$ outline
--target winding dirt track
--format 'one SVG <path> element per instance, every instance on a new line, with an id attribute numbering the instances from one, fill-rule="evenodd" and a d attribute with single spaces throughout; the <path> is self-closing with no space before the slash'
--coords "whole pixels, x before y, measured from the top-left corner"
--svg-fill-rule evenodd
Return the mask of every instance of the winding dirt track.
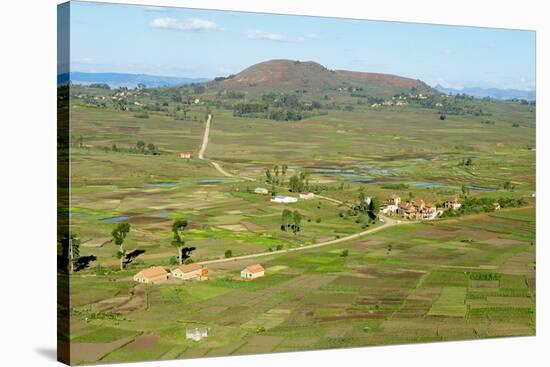
<path id="1" fill-rule="evenodd" d="M 198 158 L 201 160 L 208 160 L 217 171 L 224 176 L 234 178 L 238 177 L 228 172 L 222 168 L 220 164 L 214 161 L 205 158 L 204 155 L 208 146 L 210 129 L 211 125 L 212 116 L 213 115 L 209 114 L 207 119 L 201 147 L 198 154 Z M 255 180 L 249 177 L 239 176 L 239 178 L 249 181 L 253 181 Z"/>

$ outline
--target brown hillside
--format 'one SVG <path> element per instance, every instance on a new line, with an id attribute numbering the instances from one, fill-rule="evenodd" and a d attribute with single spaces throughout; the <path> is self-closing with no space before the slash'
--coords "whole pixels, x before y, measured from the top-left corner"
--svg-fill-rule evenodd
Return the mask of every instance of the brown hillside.
<path id="1" fill-rule="evenodd" d="M 393 75 L 339 70 L 330 70 L 316 62 L 308 61 L 304 62 L 289 60 L 271 60 L 256 64 L 225 80 L 213 83 L 213 86 L 224 89 L 253 90 L 279 90 L 283 91 L 304 90 L 320 90 L 352 87 L 375 88 L 379 91 L 386 91 L 390 93 L 409 90 L 414 87 L 421 89 L 430 88 L 420 81 Z"/>
<path id="2" fill-rule="evenodd" d="M 367 72 L 361 72 L 342 70 L 337 70 L 336 72 L 337 74 L 350 79 L 363 81 L 369 84 L 399 88 L 407 89 L 416 88 L 427 87 L 424 83 L 417 80 L 393 75 L 389 74 L 371 73 Z"/>

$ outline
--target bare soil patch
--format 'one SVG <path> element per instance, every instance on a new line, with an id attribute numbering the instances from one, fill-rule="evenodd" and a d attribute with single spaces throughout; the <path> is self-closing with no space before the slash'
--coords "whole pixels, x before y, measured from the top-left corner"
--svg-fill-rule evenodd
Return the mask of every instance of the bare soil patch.
<path id="1" fill-rule="evenodd" d="M 161 338 L 157 335 L 142 335 L 138 337 L 133 341 L 126 346 L 127 349 L 132 350 L 153 349 L 157 347 L 159 338 Z"/>

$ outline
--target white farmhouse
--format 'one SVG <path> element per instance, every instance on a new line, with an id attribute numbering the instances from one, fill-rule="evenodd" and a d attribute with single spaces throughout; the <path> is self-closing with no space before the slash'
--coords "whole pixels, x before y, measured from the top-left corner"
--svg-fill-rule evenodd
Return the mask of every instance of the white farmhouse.
<path id="1" fill-rule="evenodd" d="M 186 329 L 186 339 L 192 340 L 195 341 L 199 341 L 204 338 L 208 337 L 208 328 L 194 328 L 190 329 Z"/>
<path id="2" fill-rule="evenodd" d="M 267 195 L 268 194 L 268 190 L 266 188 L 258 187 L 256 188 L 255 188 L 254 192 L 257 194 L 263 195 Z"/>
<path id="3" fill-rule="evenodd" d="M 298 201 L 298 199 L 294 197 L 278 195 L 271 199 L 271 202 L 280 203 L 294 203 Z"/>
<path id="4" fill-rule="evenodd" d="M 259 277 L 263 277 L 265 274 L 265 269 L 259 264 L 255 264 L 253 265 L 247 266 L 246 268 L 241 271 L 241 278 L 248 280 L 250 280 L 255 279 Z"/>

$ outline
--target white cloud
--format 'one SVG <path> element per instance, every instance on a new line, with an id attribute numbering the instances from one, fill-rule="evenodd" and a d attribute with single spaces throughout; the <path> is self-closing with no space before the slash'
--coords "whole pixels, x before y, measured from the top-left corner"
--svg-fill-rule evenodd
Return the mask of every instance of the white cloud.
<path id="1" fill-rule="evenodd" d="M 170 29 L 185 31 L 196 31 L 217 30 L 221 28 L 215 23 L 211 21 L 198 18 L 192 18 L 184 20 L 179 20 L 174 18 L 166 17 L 156 18 L 151 22 L 151 26 L 155 28 Z"/>
<path id="2" fill-rule="evenodd" d="M 303 36 L 295 37 L 290 37 L 286 35 L 278 33 L 274 33 L 256 29 L 254 30 L 249 30 L 245 33 L 248 39 L 261 40 L 266 40 L 278 42 L 305 42 L 306 40 L 317 39 L 318 35 L 314 33 L 309 33 Z"/>

